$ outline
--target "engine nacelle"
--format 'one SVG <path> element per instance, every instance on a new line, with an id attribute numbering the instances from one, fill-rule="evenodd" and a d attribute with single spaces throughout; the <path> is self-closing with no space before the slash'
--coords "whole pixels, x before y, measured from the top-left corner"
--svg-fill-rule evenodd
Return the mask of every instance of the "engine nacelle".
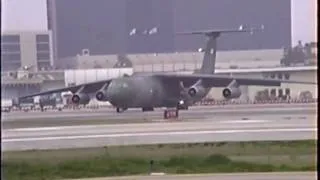
<path id="1" fill-rule="evenodd" d="M 189 88 L 188 91 L 189 96 L 194 97 L 201 97 L 205 95 L 205 89 L 201 86 L 193 86 Z"/>
<path id="2" fill-rule="evenodd" d="M 76 93 L 78 94 L 74 94 L 71 98 L 71 101 L 75 104 L 88 104 L 90 100 L 90 99 L 89 95 L 82 93 Z"/>
<path id="3" fill-rule="evenodd" d="M 228 88 L 223 89 L 222 93 L 224 98 L 229 99 L 237 98 L 241 96 L 241 90 L 239 88 L 233 87 L 229 88 L 231 87 L 226 87 Z"/>
<path id="4" fill-rule="evenodd" d="M 103 90 L 99 90 L 96 94 L 95 96 L 98 101 L 107 101 L 107 92 Z"/>

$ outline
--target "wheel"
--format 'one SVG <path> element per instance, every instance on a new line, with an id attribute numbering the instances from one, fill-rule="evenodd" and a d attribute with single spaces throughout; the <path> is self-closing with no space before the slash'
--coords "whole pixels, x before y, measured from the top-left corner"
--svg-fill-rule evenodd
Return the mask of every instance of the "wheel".
<path id="1" fill-rule="evenodd" d="M 125 111 L 127 108 L 123 108 L 117 107 L 116 109 L 117 113 L 121 113 Z"/>
<path id="2" fill-rule="evenodd" d="M 147 111 L 154 111 L 154 108 L 152 107 L 146 107 L 142 108 L 143 113 L 144 112 Z"/>
<path id="3" fill-rule="evenodd" d="M 168 111 L 166 109 L 164 112 L 164 119 L 168 119 Z"/>

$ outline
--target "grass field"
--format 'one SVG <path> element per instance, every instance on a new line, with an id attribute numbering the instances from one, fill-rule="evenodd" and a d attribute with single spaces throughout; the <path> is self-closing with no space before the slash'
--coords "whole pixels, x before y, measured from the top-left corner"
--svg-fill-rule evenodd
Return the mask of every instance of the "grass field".
<path id="1" fill-rule="evenodd" d="M 214 143 L 184 144 L 160 145 L 138 146 L 104 147 L 98 148 L 59 150 L 41 151 L 9 152 L 3 152 L 3 164 L 5 179 L 37 179 L 68 178 L 122 175 L 135 174 L 144 174 L 148 172 L 150 160 L 154 160 L 154 167 L 155 171 L 161 171 L 169 173 L 196 173 L 229 172 L 246 172 L 250 171 L 254 172 L 273 171 L 291 171 L 316 170 L 316 141 L 311 140 L 309 141 L 277 142 Z"/>

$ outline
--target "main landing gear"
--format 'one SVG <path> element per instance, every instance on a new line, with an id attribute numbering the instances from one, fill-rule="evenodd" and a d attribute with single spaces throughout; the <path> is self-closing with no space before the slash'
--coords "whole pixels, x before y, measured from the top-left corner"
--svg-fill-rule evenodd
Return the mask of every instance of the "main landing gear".
<path id="1" fill-rule="evenodd" d="M 154 111 L 154 108 L 152 107 L 143 107 L 142 110 L 143 112 Z"/>
<path id="2" fill-rule="evenodd" d="M 117 113 L 121 113 L 125 111 L 126 110 L 128 109 L 126 108 L 117 107 L 116 109 Z"/>

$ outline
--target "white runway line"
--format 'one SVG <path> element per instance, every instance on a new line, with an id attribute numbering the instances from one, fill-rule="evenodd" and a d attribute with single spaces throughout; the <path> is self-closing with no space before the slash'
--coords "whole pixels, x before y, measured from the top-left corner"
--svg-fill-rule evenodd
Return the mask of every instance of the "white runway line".
<path id="1" fill-rule="evenodd" d="M 80 139 L 101 138 L 122 137 L 131 137 L 133 136 L 138 137 L 149 136 L 153 136 L 184 135 L 189 135 L 210 134 L 217 134 L 238 133 L 251 133 L 272 132 L 300 132 L 305 131 L 303 132 L 317 131 L 317 128 L 296 128 L 292 129 L 258 129 L 236 130 L 222 130 L 200 131 L 186 131 L 166 132 L 162 132 L 140 133 L 132 133 L 110 134 L 99 134 L 95 135 L 67 136 L 54 137 L 56 136 L 49 137 L 29 138 L 20 138 L 6 139 L 2 139 L 2 142 L 18 142 L 37 141 L 58 140 L 67 140 Z"/>
<path id="2" fill-rule="evenodd" d="M 23 128 L 9 129 L 6 131 L 22 131 L 20 132 L 27 131 L 47 131 L 56 130 L 60 130 L 64 128 L 58 127 L 38 127 L 36 128 Z"/>
<path id="3" fill-rule="evenodd" d="M 88 128 L 105 127 L 118 127 L 123 126 L 122 124 L 106 125 L 108 124 L 104 125 L 84 125 L 72 126 L 74 125 L 66 126 L 61 126 L 47 127 L 43 127 L 25 128 L 20 128 L 8 129 L 5 131 L 14 131 L 25 132 L 29 132 L 36 131 L 34 132 L 41 131 L 55 131 L 67 129 L 84 129 Z M 234 124 L 241 123 L 260 123 L 271 122 L 268 120 L 228 120 L 224 121 L 219 121 L 215 123 L 228 124 L 229 124 L 236 123 Z M 144 124 L 136 123 L 135 124 L 131 124 L 129 125 L 133 127 L 136 126 L 138 127 L 143 125 L 144 126 L 148 125 L 149 124 L 142 123 Z M 163 120 L 163 121 L 158 120 L 157 122 L 162 122 L 164 123 L 159 123 L 159 125 L 163 125 L 165 123 L 169 123 L 172 121 L 167 121 Z M 181 122 L 177 120 L 178 122 L 176 123 L 183 123 L 183 121 L 181 121 Z M 149 125 L 154 126 L 156 124 L 151 124 Z M 193 123 L 195 122 L 191 122 L 189 123 Z"/>
<path id="4" fill-rule="evenodd" d="M 230 123 L 261 123 L 270 122 L 270 120 L 229 120 L 225 121 L 219 121 L 219 123 L 227 124 Z"/>

